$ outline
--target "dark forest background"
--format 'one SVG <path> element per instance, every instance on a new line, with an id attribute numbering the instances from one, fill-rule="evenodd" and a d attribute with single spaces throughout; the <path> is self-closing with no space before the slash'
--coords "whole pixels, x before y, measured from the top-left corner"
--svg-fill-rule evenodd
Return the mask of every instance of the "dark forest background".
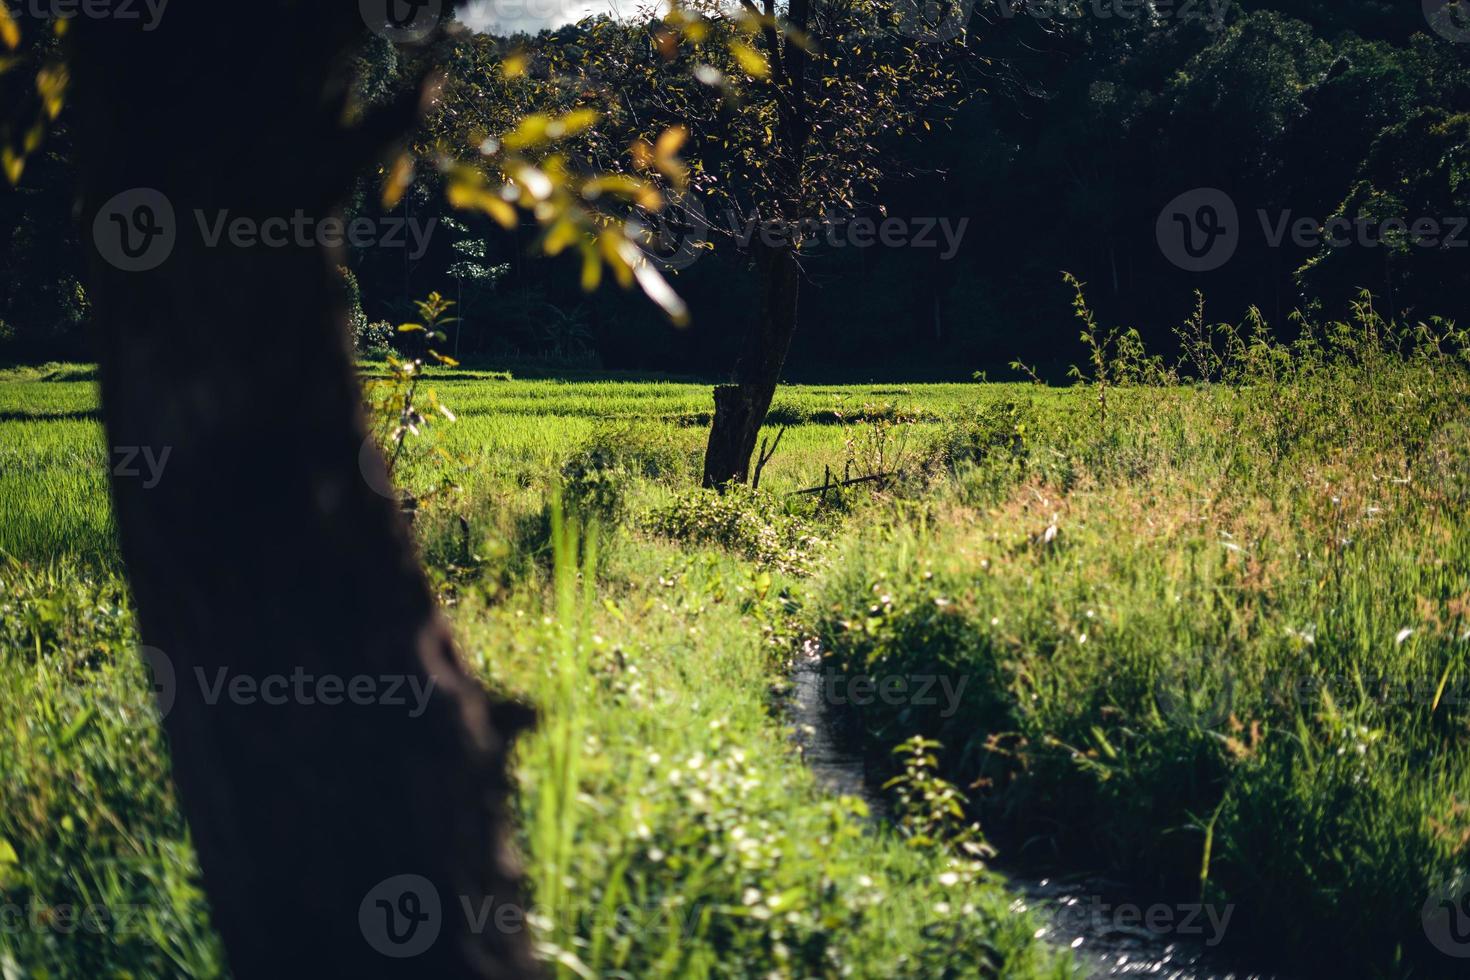
<path id="1" fill-rule="evenodd" d="M 1253 305 L 1283 334 L 1297 308 L 1335 316 L 1364 288 L 1399 318 L 1465 317 L 1470 285 L 1470 227 L 1459 232 L 1458 248 L 1426 248 L 1393 235 L 1371 247 L 1271 247 L 1260 224 L 1283 219 L 1433 218 L 1447 229 L 1470 212 L 1470 29 L 1459 43 L 1430 29 L 1420 0 L 1278 0 L 1197 5 L 1194 16 L 1038 18 L 979 0 L 971 26 L 977 55 L 991 58 L 984 88 L 947 128 L 888 148 L 909 176 L 889 182 L 865 208 L 900 217 L 969 219 L 959 251 L 945 262 L 936 248 L 816 248 L 806 255 L 800 325 L 786 374 L 790 379 L 1011 377 L 1005 364 L 1019 357 L 1054 378 L 1080 356 L 1064 270 L 1081 277 L 1102 323 L 1137 327 L 1150 347 L 1165 350 L 1202 291 L 1210 320 L 1239 321 Z M 691 326 L 676 330 L 642 295 L 605 289 L 589 297 L 578 289 L 575 260 L 536 258 L 529 247 L 534 228 L 515 236 L 445 204 L 442 182 L 428 172 L 404 197 L 393 213 L 436 225 L 422 257 L 400 248 L 354 251 L 344 285 L 360 296 L 359 329 L 409 316 L 412 301 L 435 289 L 459 302 L 458 355 L 471 365 L 526 363 L 718 376 L 729 371 L 751 308 L 752 282 L 744 254 L 722 246 L 671 278 L 694 314 Z M 87 307 L 72 209 L 65 115 L 20 184 L 0 199 L 0 362 L 89 357 Z M 1156 241 L 1155 222 L 1168 201 L 1199 186 L 1227 191 L 1240 210 L 1241 240 L 1233 260 L 1211 273 L 1188 273 L 1170 264 Z M 365 94 L 391 92 L 400 71 L 386 43 L 364 66 Z M 570 26 L 513 44 L 575 46 L 585 40 L 585 26 Z M 353 212 L 374 215 L 375 183 L 366 175 Z M 256 336 L 222 339 L 235 344 L 270 344 L 272 324 L 261 323 Z"/>

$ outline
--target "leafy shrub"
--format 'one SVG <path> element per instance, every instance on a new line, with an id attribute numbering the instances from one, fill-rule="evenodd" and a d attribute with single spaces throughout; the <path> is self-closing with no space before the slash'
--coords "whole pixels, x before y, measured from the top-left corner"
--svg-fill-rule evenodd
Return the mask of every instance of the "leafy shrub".
<path id="1" fill-rule="evenodd" d="M 653 532 L 687 543 L 719 546 L 757 563 L 793 573 L 813 571 L 823 540 L 815 526 L 802 517 L 786 510 L 781 499 L 764 492 L 733 485 L 722 494 L 711 490 L 693 490 L 680 495 L 669 505 L 650 514 L 645 525 Z"/>
<path id="2" fill-rule="evenodd" d="M 1027 454 L 1028 424 L 1032 413 L 1030 405 L 1011 402 L 999 402 L 978 407 L 973 407 L 947 422 L 941 431 L 933 453 L 943 465 L 955 473 L 966 464 L 977 464 L 998 459 L 1022 462 Z"/>
<path id="3" fill-rule="evenodd" d="M 625 514 L 625 486 L 628 474 L 616 456 L 599 447 L 591 447 L 575 454 L 562 465 L 561 472 L 563 498 L 569 511 L 584 520 L 610 525 L 619 522 Z"/>
<path id="4" fill-rule="evenodd" d="M 396 332 L 392 324 L 387 321 L 367 322 L 365 316 L 353 335 L 354 349 L 359 357 L 374 359 L 384 359 L 396 353 L 392 341 Z"/>
<path id="5" fill-rule="evenodd" d="M 563 498 L 569 511 L 584 521 L 595 520 L 606 525 L 621 521 L 626 515 L 626 492 L 632 479 L 643 479 L 674 483 L 687 483 L 693 471 L 693 460 L 688 448 L 680 444 L 670 429 L 622 422 L 599 426 L 584 446 L 565 460 L 560 470 Z"/>

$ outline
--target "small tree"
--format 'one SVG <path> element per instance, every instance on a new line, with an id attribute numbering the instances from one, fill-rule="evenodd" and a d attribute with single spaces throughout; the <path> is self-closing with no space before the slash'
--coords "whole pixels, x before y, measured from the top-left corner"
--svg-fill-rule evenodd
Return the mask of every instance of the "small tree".
<path id="1" fill-rule="evenodd" d="M 968 45 L 961 25 L 919 26 L 905 0 L 791 0 L 785 7 L 746 0 L 733 11 L 714 0 L 693 0 L 658 17 L 653 9 L 628 22 L 596 19 L 528 41 L 479 40 L 460 55 L 468 66 L 447 90 L 436 129 L 461 146 L 483 136 L 498 153 L 502 141 L 518 148 L 544 137 L 548 116 L 537 131 L 507 130 L 503 107 L 556 105 L 566 114 L 597 113 L 570 153 L 558 144 L 551 169 L 624 170 L 618 182 L 608 178 L 593 188 L 647 211 L 673 212 L 697 231 L 722 235 L 745 250 L 757 275 L 758 295 L 730 384 L 718 386 L 702 481 L 711 488 L 748 480 L 752 456 L 796 327 L 802 256 L 811 232 L 864 206 L 864 197 L 899 169 L 895 149 L 945 118 L 968 91 L 962 75 Z M 710 212 L 733 217 L 732 221 L 707 221 Z"/>

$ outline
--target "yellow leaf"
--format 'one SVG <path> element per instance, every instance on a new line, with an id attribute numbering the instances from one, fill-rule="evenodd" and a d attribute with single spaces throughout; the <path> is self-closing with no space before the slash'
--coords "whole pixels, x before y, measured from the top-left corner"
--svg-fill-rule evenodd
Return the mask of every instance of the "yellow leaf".
<path id="1" fill-rule="evenodd" d="M 581 286 L 584 291 L 591 292 L 597 288 L 601 280 L 601 257 L 591 243 L 584 240 L 581 250 L 582 256 Z"/>
<path id="2" fill-rule="evenodd" d="M 665 158 L 673 156 L 688 138 L 688 132 L 683 126 L 675 126 L 667 129 L 658 137 L 654 147 L 655 158 Z"/>
<path id="3" fill-rule="evenodd" d="M 543 245 L 543 251 L 550 256 L 555 256 L 577 241 L 579 234 L 578 230 L 573 222 L 564 218 L 553 225 L 547 233 Z"/>
<path id="4" fill-rule="evenodd" d="M 644 183 L 631 175 L 619 174 L 605 174 L 588 181 L 583 186 L 583 194 L 590 199 L 595 199 L 605 193 L 610 193 L 626 197 L 632 197 L 636 195 Z"/>
<path id="5" fill-rule="evenodd" d="M 630 145 L 629 152 L 636 167 L 640 169 L 648 169 L 654 165 L 653 146 L 641 138 Z"/>
<path id="6" fill-rule="evenodd" d="M 462 179 L 452 181 L 446 189 L 446 198 L 451 206 L 458 209 L 466 209 L 479 207 L 478 198 L 485 193 L 483 188 L 476 187 L 467 181 Z"/>
<path id="7" fill-rule="evenodd" d="M 493 194 L 486 194 L 481 204 L 481 208 L 494 220 L 504 228 L 508 230 L 513 229 L 517 223 L 517 217 L 514 207 L 504 200 Z"/>
<path id="8" fill-rule="evenodd" d="M 653 161 L 655 166 L 681 188 L 687 180 L 688 170 L 683 161 L 678 158 L 677 152 L 688 137 L 688 132 L 683 126 L 675 126 L 665 130 L 658 138 L 653 147 Z"/>
<path id="9" fill-rule="evenodd" d="M 580 108 L 572 111 L 563 116 L 560 121 L 564 135 L 570 136 L 579 133 L 593 125 L 598 121 L 599 115 L 595 110 L 587 108 Z"/>
<path id="10" fill-rule="evenodd" d="M 730 50 L 743 70 L 749 75 L 755 78 L 766 78 L 770 71 L 769 66 L 765 58 L 751 46 L 742 42 L 732 40 L 729 44 Z"/>
<path id="11" fill-rule="evenodd" d="M 628 257 L 621 247 L 627 244 L 635 257 L 640 254 L 622 236 L 621 232 L 605 231 L 598 236 L 598 243 L 605 258 L 620 286 L 627 288 L 632 285 L 634 278 L 633 270 Z"/>
<path id="12" fill-rule="evenodd" d="M 46 65 L 37 72 L 36 81 L 37 93 L 48 116 L 54 120 L 59 114 L 64 102 L 64 97 L 69 81 L 69 73 L 65 65 Z"/>
<path id="13" fill-rule="evenodd" d="M 504 137 L 502 143 L 508 148 L 517 150 L 536 147 L 549 141 L 548 129 L 553 121 L 545 113 L 532 113 L 522 118 L 515 130 Z"/>
<path id="14" fill-rule="evenodd" d="M 25 165 L 25 157 L 18 156 L 9 146 L 0 149 L 0 165 L 3 169 L 8 180 L 13 185 L 18 184 Z"/>
<path id="15" fill-rule="evenodd" d="M 3 1 L 0 0 L 0 40 L 11 50 L 15 50 L 20 42 L 20 34 L 18 26 Z"/>
<path id="16" fill-rule="evenodd" d="M 500 67 L 502 76 L 507 79 L 519 77 L 525 74 L 527 69 L 527 59 L 524 54 L 518 52 L 503 60 Z"/>
<path id="17" fill-rule="evenodd" d="M 606 174 L 585 182 L 582 188 L 583 196 L 590 200 L 595 200 L 607 192 L 633 201 L 641 207 L 653 211 L 661 210 L 663 199 L 656 189 L 646 182 L 626 174 Z"/>
<path id="18" fill-rule="evenodd" d="M 384 181 L 381 197 L 382 206 L 386 209 L 391 209 L 398 204 L 413 178 L 413 168 L 411 155 L 404 153 L 397 158 Z"/>

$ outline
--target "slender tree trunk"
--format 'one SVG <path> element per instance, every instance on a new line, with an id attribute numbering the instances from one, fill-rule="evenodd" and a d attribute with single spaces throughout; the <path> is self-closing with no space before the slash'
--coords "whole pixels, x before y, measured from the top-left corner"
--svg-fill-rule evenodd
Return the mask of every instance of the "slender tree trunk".
<path id="1" fill-rule="evenodd" d="M 746 483 L 758 437 L 776 390 L 796 326 L 800 278 L 794 249 L 784 245 L 775 247 L 752 240 L 761 294 L 756 322 L 751 327 L 734 374 L 734 383 L 714 388 L 714 412 L 705 459 L 702 482 L 704 487 L 721 488 L 731 483 Z"/>
<path id="2" fill-rule="evenodd" d="M 774 246 L 755 235 L 752 242 L 760 289 L 759 309 L 734 372 L 733 384 L 714 388 L 714 410 L 701 484 L 714 489 L 748 481 L 752 455 L 779 380 L 796 326 L 800 276 L 794 239 Z M 775 0 L 762 0 L 768 23 L 762 27 L 762 38 L 773 73 L 773 82 L 784 92 L 779 104 L 779 134 L 774 163 L 785 183 L 777 213 L 794 222 L 803 214 L 803 168 L 809 131 L 805 99 L 807 54 L 802 41 L 782 36 L 775 23 Z M 797 36 L 806 34 L 810 15 L 810 0 L 789 0 L 785 21 Z"/>
<path id="3" fill-rule="evenodd" d="M 421 570 L 375 451 L 362 452 L 367 436 L 346 337 L 346 313 L 332 274 L 342 257 L 317 242 L 276 247 L 207 242 L 194 214 L 318 220 L 333 215 L 378 133 L 340 130 L 340 68 L 362 25 L 355 4 L 277 2 L 251 6 L 258 25 L 225 27 L 207 4 L 172 8 L 151 33 L 130 31 L 116 21 L 76 18 L 74 66 L 83 240 L 88 246 L 107 439 L 119 456 L 137 446 L 167 461 L 152 481 L 114 473 L 112 498 L 143 643 L 162 653 L 153 658 L 176 782 L 231 970 L 238 977 L 328 976 L 513 977 L 532 971 L 525 935 L 475 927 L 466 910 L 520 903 L 517 872 L 507 849 L 507 743 L 528 718 L 525 709 L 492 700 L 462 666 Z M 124 272 L 95 229 L 111 223 L 117 194 L 144 186 L 172 207 L 175 243 L 156 268 Z M 165 213 L 122 209 L 132 231 L 169 226 Z M 384 117 L 369 125 L 401 132 L 404 120 Z"/>

